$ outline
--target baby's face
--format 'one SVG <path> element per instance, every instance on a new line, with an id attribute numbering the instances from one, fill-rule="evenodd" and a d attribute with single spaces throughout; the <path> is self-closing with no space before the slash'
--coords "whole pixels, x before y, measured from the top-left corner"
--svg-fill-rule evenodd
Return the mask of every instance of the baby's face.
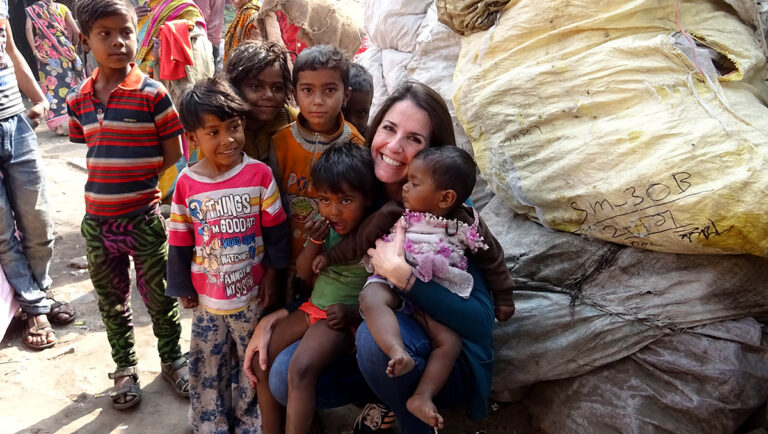
<path id="1" fill-rule="evenodd" d="M 407 182 L 403 185 L 402 192 L 403 203 L 406 209 L 418 212 L 428 212 L 433 214 L 437 214 L 441 213 L 440 200 L 442 196 L 442 191 L 438 190 L 433 181 L 431 171 L 427 165 L 423 163 L 421 159 L 417 158 L 409 163 L 407 174 Z"/>

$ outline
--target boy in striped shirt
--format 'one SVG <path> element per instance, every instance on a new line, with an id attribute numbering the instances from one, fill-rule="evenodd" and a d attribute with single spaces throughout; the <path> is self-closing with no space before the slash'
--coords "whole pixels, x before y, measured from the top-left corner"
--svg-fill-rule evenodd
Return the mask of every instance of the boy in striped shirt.
<path id="1" fill-rule="evenodd" d="M 113 408 L 124 409 L 137 405 L 141 398 L 130 299 L 129 257 L 133 258 L 139 290 L 151 317 L 161 359 L 163 377 L 172 384 L 177 395 L 189 397 L 187 359 L 182 355 L 179 340 L 181 329 L 177 300 L 165 295 L 167 247 L 165 222 L 159 213 L 160 194 L 157 177 L 180 158 L 182 128 L 176 111 L 164 87 L 146 76 L 132 62 L 137 48 L 136 15 L 132 7 L 122 0 L 80 0 L 75 10 L 82 30 L 81 42 L 95 57 L 98 67 L 89 78 L 71 90 L 67 98 L 71 142 L 87 144 L 88 179 L 85 186 L 86 214 L 80 227 L 86 241 L 89 270 L 117 370 L 109 375 L 116 382 L 112 397 Z"/>

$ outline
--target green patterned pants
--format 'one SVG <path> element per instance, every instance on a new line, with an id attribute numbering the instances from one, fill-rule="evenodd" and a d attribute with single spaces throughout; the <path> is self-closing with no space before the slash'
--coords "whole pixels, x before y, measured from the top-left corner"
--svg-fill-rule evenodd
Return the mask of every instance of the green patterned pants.
<path id="1" fill-rule="evenodd" d="M 171 363 L 182 355 L 179 343 L 181 331 L 177 299 L 165 296 L 167 251 L 167 237 L 164 220 L 159 215 L 148 214 L 132 217 L 100 220 L 86 216 L 80 227 L 86 243 L 89 272 L 98 300 L 98 305 L 112 350 L 112 357 L 118 369 L 137 365 L 130 296 L 129 256 L 133 258 L 136 274 L 137 286 L 151 318 L 154 333 L 158 340 L 158 350 L 162 363 Z"/>

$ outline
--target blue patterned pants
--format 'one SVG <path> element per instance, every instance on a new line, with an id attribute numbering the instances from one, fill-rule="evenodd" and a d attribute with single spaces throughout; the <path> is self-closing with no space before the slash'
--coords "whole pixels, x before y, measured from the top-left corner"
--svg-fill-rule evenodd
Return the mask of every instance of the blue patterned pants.
<path id="1" fill-rule="evenodd" d="M 190 424 L 195 432 L 228 434 L 228 432 L 261 434 L 261 424 L 255 391 L 241 366 L 247 346 L 257 322 L 260 309 L 254 300 L 246 310 L 227 315 L 210 314 L 202 305 L 194 309 L 192 323 L 192 334 L 189 357 L 190 381 L 190 407 L 188 415 Z"/>

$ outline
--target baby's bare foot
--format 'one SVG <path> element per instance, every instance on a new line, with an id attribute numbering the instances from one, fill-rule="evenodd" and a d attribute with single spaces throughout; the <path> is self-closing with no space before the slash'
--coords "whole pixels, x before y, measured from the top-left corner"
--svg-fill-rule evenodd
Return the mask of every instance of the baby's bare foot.
<path id="1" fill-rule="evenodd" d="M 407 409 L 415 416 L 427 424 L 435 428 L 440 429 L 444 429 L 444 419 L 439 413 L 432 400 L 428 396 L 420 394 L 415 394 L 406 402 Z"/>
<path id="2" fill-rule="evenodd" d="M 403 348 L 398 348 L 391 351 L 390 358 L 386 371 L 387 375 L 391 377 L 395 377 L 403 375 L 411 371 L 415 366 L 415 362 Z"/>

